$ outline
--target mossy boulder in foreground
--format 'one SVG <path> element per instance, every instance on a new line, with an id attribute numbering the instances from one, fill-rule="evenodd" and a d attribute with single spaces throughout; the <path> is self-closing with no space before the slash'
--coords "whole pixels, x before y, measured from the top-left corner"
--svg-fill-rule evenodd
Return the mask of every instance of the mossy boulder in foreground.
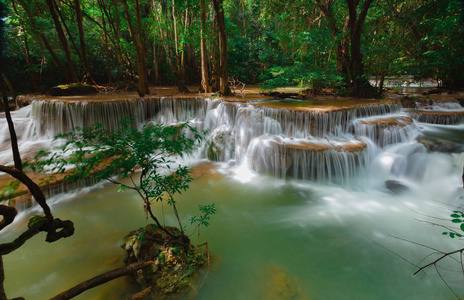
<path id="1" fill-rule="evenodd" d="M 146 292 L 148 299 L 171 299 L 183 294 L 191 292 L 191 288 L 196 280 L 200 269 L 208 264 L 208 253 L 197 248 L 191 245 L 187 237 L 182 235 L 179 229 L 172 227 L 165 227 L 174 237 L 169 236 L 165 232 L 155 225 L 151 224 L 134 231 L 124 238 L 123 243 L 121 247 L 127 252 L 124 261 L 127 265 L 138 262 L 147 261 L 155 262 L 150 266 L 134 273 L 133 278 L 141 285 L 142 289 Z"/>
<path id="2" fill-rule="evenodd" d="M 82 95 L 93 94 L 98 93 L 98 92 L 95 87 L 85 84 L 67 84 L 65 85 L 61 85 L 55 86 L 50 89 L 48 93 L 51 96 L 71 96 Z"/>

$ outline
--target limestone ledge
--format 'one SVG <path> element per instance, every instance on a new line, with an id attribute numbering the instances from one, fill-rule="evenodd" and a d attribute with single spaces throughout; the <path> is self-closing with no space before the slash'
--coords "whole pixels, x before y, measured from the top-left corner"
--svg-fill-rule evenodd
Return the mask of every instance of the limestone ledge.
<path id="1" fill-rule="evenodd" d="M 314 152 L 322 152 L 326 151 L 333 150 L 340 152 L 347 152 L 351 153 L 358 152 L 362 152 L 367 146 L 367 144 L 361 141 L 356 140 L 348 141 L 309 141 L 297 140 L 289 142 L 285 141 L 286 142 L 277 141 L 273 140 L 275 141 L 271 141 L 271 144 L 276 146 L 283 150 L 287 150 Z"/>
<path id="2" fill-rule="evenodd" d="M 413 119 L 409 117 L 403 116 L 398 117 L 384 118 L 365 120 L 361 121 L 362 124 L 367 125 L 379 125 L 383 127 L 404 127 L 408 125 L 412 125 L 413 123 Z"/>

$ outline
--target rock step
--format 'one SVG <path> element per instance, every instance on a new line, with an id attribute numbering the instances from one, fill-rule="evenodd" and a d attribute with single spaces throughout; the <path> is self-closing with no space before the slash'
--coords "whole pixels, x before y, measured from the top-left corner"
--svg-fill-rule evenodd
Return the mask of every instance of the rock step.
<path id="1" fill-rule="evenodd" d="M 452 125 L 461 124 L 459 123 L 464 123 L 464 110 L 456 111 L 448 111 L 426 110 L 408 110 L 407 113 L 415 120 L 419 122 L 427 123 L 431 124 Z"/>
<path id="2" fill-rule="evenodd" d="M 289 177 L 326 182 L 334 182 L 345 183 L 356 176 L 360 165 L 364 166 L 367 162 L 368 156 L 366 149 L 368 144 L 358 140 L 342 141 L 310 140 L 296 139 L 285 139 L 278 137 L 262 138 L 259 143 L 255 145 L 251 152 L 252 163 L 252 167 L 256 172 L 271 174 L 282 178 Z"/>
<path id="3" fill-rule="evenodd" d="M 380 147 L 396 143 L 406 142 L 412 139 L 416 134 L 414 130 L 415 126 L 413 119 L 411 117 L 400 115 L 395 116 L 385 117 L 377 117 L 365 119 L 358 119 L 354 121 L 349 128 L 349 132 L 357 136 L 364 136 L 370 139 Z"/>

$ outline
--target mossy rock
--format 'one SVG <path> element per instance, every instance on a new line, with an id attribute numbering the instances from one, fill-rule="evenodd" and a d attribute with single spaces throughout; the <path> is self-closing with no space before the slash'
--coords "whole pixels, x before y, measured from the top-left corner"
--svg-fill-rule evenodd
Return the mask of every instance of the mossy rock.
<path id="1" fill-rule="evenodd" d="M 95 87 L 85 84 L 68 84 L 64 85 L 60 85 L 52 87 L 49 91 L 48 94 L 52 96 L 68 96 L 85 95 L 98 93 L 98 92 Z"/>
<path id="2" fill-rule="evenodd" d="M 127 265 L 138 262 L 147 261 L 155 261 L 152 265 L 135 273 L 132 277 L 139 283 L 143 290 L 150 289 L 150 293 L 147 299 L 171 299 L 190 292 L 198 276 L 198 271 L 209 263 L 207 253 L 190 244 L 189 238 L 181 234 L 179 229 L 172 227 L 166 227 L 174 237 L 171 237 L 155 225 L 149 225 L 134 231 L 124 238 L 122 248 L 127 252 L 124 261 Z"/>

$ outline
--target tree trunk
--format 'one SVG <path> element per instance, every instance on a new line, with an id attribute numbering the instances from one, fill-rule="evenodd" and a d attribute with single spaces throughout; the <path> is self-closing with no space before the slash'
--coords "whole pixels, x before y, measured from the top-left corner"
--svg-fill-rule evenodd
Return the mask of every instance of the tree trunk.
<path id="1" fill-rule="evenodd" d="M 35 22 L 35 18 L 33 14 L 32 14 L 24 0 L 19 0 L 19 2 L 23 8 L 31 23 L 33 30 L 38 36 L 42 41 L 43 44 L 50 54 L 52 56 L 53 60 L 62 73 L 62 74 L 64 78 L 67 83 L 71 83 L 72 82 L 71 77 L 70 77 L 68 72 L 61 63 L 58 57 L 48 41 L 48 40 L 44 34 L 40 30 Z M 11 2 L 14 3 L 14 1 Z"/>
<path id="2" fill-rule="evenodd" d="M 111 60 L 109 46 L 109 40 L 108 36 L 109 36 L 106 26 L 105 16 L 103 11 L 103 7 L 100 5 L 102 22 L 102 26 L 104 33 L 105 48 L 107 65 L 108 84 L 111 86 L 112 84 L 112 79 Z"/>
<path id="3" fill-rule="evenodd" d="M 227 38 L 225 28 L 225 21 L 223 4 L 223 0 L 213 0 L 214 9 L 216 13 L 219 39 L 219 82 L 219 93 L 224 96 L 227 96 L 231 94 L 231 91 L 229 87 L 228 81 L 227 58 Z"/>
<path id="4" fill-rule="evenodd" d="M 213 36 L 211 44 L 211 60 L 210 58 L 211 66 L 211 84 L 211 88 L 212 92 L 218 92 L 219 90 L 219 85 L 218 66 L 219 64 L 217 58 L 217 46 L 218 42 L 217 25 L 216 19 L 217 19 L 216 13 L 214 13 L 213 20 Z"/>
<path id="5" fill-rule="evenodd" d="M 112 270 L 90 279 L 85 281 L 62 293 L 50 299 L 51 300 L 65 300 L 73 298 L 78 295 L 79 295 L 85 291 L 108 282 L 121 277 L 129 275 L 139 270 L 154 264 L 154 261 L 148 261 L 146 262 L 140 262 L 132 264 L 127 266 Z"/>
<path id="6" fill-rule="evenodd" d="M 361 38 L 363 27 L 368 10 L 373 0 L 365 0 L 358 17 L 357 14 L 357 7 L 359 4 L 359 0 L 347 0 L 349 12 L 349 25 L 351 46 L 350 48 L 351 52 L 350 75 L 353 86 L 351 94 L 356 97 L 367 98 L 375 96 L 375 89 L 370 84 L 364 73 L 364 68 L 361 51 Z"/>
<path id="7" fill-rule="evenodd" d="M 24 41 L 24 44 L 25 48 L 26 58 L 29 68 L 29 72 L 34 89 L 35 92 L 39 92 L 39 89 L 36 76 L 36 73 L 35 73 L 32 59 L 30 55 L 30 51 L 28 43 L 26 34 L 25 33 L 23 37 Z"/>
<path id="8" fill-rule="evenodd" d="M 46 0 L 46 2 L 49 8 L 50 13 L 54 22 L 57 33 L 64 52 L 66 57 L 68 69 L 68 71 L 73 82 L 79 82 L 79 80 L 76 73 L 73 65 L 69 48 L 66 37 L 60 23 L 54 7 L 53 0 Z"/>
<path id="9" fill-rule="evenodd" d="M 365 0 L 361 8 L 358 17 L 357 13 L 360 0 L 346 0 L 348 7 L 348 14 L 346 18 L 342 29 L 339 29 L 332 6 L 332 1 L 328 1 L 316 0 L 317 5 L 327 19 L 332 35 L 335 41 L 336 47 L 337 73 L 345 78 L 345 86 L 350 96 L 365 98 L 371 97 L 375 95 L 375 90 L 370 84 L 364 73 L 364 69 L 361 51 L 361 39 L 363 27 L 368 10 L 374 0 Z"/>
<path id="10" fill-rule="evenodd" d="M 93 81 L 91 77 L 88 61 L 86 47 L 84 35 L 83 22 L 82 14 L 80 6 L 80 1 L 78 0 L 74 0 L 74 7 L 75 7 L 77 23 L 78 27 L 80 44 L 81 48 L 81 52 L 83 67 L 85 74 L 86 79 L 92 81 Z"/>
<path id="11" fill-rule="evenodd" d="M 135 47 L 137 60 L 138 82 L 138 92 L 141 97 L 149 93 L 148 76 L 146 67 L 145 62 L 145 50 L 143 45 L 143 41 L 141 29 L 140 16 L 140 12 L 139 1 L 135 0 L 135 5 L 137 34 L 132 26 L 128 6 L 126 0 L 122 2 L 123 4 L 127 22 L 131 37 Z"/>
<path id="12" fill-rule="evenodd" d="M 4 271 L 3 259 L 1 255 L 0 258 L 0 300 L 8 300 L 8 299 L 5 293 L 4 288 L 4 282 L 5 278 Z"/>
<path id="13" fill-rule="evenodd" d="M 154 71 L 153 69 L 154 75 L 154 83 L 155 85 L 159 83 L 159 71 L 157 54 L 156 41 L 156 34 L 154 34 L 153 49 L 153 65 Z"/>
<path id="14" fill-rule="evenodd" d="M 207 60 L 207 54 L 205 34 L 206 30 L 206 13 L 205 0 L 200 0 L 200 5 L 201 33 L 200 31 L 201 37 L 201 81 L 200 92 L 206 93 L 210 92 L 209 79 L 208 65 Z"/>
<path id="15" fill-rule="evenodd" d="M 33 62 L 30 53 L 29 45 L 27 39 L 27 34 L 23 34 L 23 40 L 25 49 L 26 59 L 27 62 L 29 67 L 29 72 L 31 79 L 35 92 L 38 92 L 39 90 L 37 81 L 36 74 L 33 69 Z M 12 6 L 14 11 L 16 15 L 19 15 L 16 5 L 14 1 L 12 1 Z M 22 22 L 20 22 L 20 25 L 25 32 L 26 32 L 26 28 Z"/>

